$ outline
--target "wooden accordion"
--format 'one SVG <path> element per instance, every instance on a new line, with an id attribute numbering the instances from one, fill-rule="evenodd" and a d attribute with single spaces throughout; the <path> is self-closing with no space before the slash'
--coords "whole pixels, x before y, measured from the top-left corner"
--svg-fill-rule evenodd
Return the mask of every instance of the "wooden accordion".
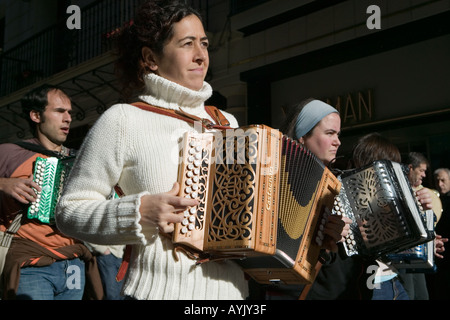
<path id="1" fill-rule="evenodd" d="M 344 243 L 345 250 L 348 256 L 356 254 L 367 257 L 376 258 L 409 249 L 427 242 L 434 238 L 434 232 L 428 229 L 425 220 L 425 214 L 422 210 L 411 187 L 406 174 L 401 164 L 387 160 L 378 160 L 364 167 L 343 173 L 339 178 L 342 183 L 341 193 L 336 199 L 336 208 L 353 221 L 350 226 L 350 232 Z"/>
<path id="2" fill-rule="evenodd" d="M 37 157 L 33 175 L 33 180 L 41 187 L 41 191 L 37 193 L 36 201 L 30 204 L 27 213 L 27 217 L 30 219 L 36 219 L 43 223 L 50 224 L 54 224 L 54 211 L 62 191 L 64 185 L 64 181 L 68 176 L 72 167 L 75 158 L 74 156 L 61 159 L 54 157 L 45 158 Z"/>
<path id="3" fill-rule="evenodd" d="M 316 157 L 302 146 L 275 129 L 262 125 L 253 125 L 246 127 L 211 133 L 187 133 L 184 137 L 179 174 L 179 181 L 181 185 L 180 196 L 198 199 L 199 205 L 186 211 L 183 223 L 176 225 L 173 237 L 173 243 L 185 245 L 216 256 L 234 257 L 243 270 L 260 283 L 282 282 L 288 284 L 309 284 L 315 279 L 315 269 L 323 237 L 321 230 L 325 221 L 324 216 L 330 213 L 335 195 L 339 193 L 341 183 Z"/>

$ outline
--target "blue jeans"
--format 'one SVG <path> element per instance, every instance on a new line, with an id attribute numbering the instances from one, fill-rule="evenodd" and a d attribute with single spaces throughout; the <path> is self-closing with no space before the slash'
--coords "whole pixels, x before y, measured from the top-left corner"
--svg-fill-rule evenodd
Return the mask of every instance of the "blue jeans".
<path id="1" fill-rule="evenodd" d="M 121 289 L 123 284 L 123 280 L 119 282 L 116 280 L 116 276 L 121 264 L 122 260 L 123 259 L 115 257 L 113 254 L 109 254 L 105 255 L 100 255 L 96 256 L 98 267 L 102 282 L 105 296 L 104 299 L 107 300 L 122 300 L 125 298 L 121 294 Z"/>
<path id="2" fill-rule="evenodd" d="M 16 296 L 18 300 L 81 300 L 83 296 L 85 283 L 85 267 L 84 262 L 78 259 L 57 261 L 48 266 L 38 267 L 27 267 L 21 268 L 19 284 Z"/>
<path id="3" fill-rule="evenodd" d="M 386 281 L 380 283 L 380 289 L 374 288 L 373 291 L 372 300 L 410 300 L 408 295 L 404 288 L 397 277 L 390 280 Z"/>

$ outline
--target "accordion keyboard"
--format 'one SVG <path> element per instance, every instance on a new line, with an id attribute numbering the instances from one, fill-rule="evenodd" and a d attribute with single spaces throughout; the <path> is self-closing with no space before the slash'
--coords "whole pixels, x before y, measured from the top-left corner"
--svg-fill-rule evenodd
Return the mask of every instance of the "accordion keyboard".
<path id="1" fill-rule="evenodd" d="M 28 219 L 36 219 L 43 223 L 50 224 L 54 224 L 54 211 L 63 187 L 65 178 L 67 177 L 73 164 L 74 156 L 63 160 L 54 157 L 46 158 L 42 158 L 38 157 L 36 160 L 34 172 L 34 181 L 40 186 L 41 190 L 40 192 L 36 192 L 36 201 L 30 204 L 27 215 Z"/>

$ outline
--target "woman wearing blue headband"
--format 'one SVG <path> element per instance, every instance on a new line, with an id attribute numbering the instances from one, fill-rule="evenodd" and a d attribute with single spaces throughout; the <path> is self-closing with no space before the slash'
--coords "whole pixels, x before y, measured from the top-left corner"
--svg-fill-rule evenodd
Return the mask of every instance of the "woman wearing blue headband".
<path id="1" fill-rule="evenodd" d="M 294 106 L 288 115 L 285 123 L 280 129 L 281 132 L 301 143 L 321 160 L 326 166 L 335 159 L 337 151 L 341 143 L 339 138 L 341 123 L 339 112 L 331 106 L 321 101 L 314 99 L 308 99 Z M 324 231 L 329 236 L 329 240 L 322 246 L 330 251 L 329 260 L 325 265 L 331 267 L 334 275 L 334 271 L 349 270 L 346 266 L 339 263 L 335 265 L 338 247 L 337 242 L 339 242 L 349 229 L 350 219 L 335 215 L 330 215 Z M 336 299 L 339 293 L 334 292 L 339 287 L 339 283 L 346 283 L 346 280 L 336 282 L 336 279 L 331 279 L 321 271 L 318 275 L 314 284 L 309 292 L 308 299 Z M 295 285 L 278 285 L 276 286 L 270 286 L 265 292 L 265 298 L 270 299 L 297 299 L 302 292 L 302 297 L 306 292 L 303 286 Z"/>
<path id="2" fill-rule="evenodd" d="M 341 143 L 339 138 L 341 123 L 339 112 L 331 106 L 319 100 L 311 99 L 307 99 L 294 107 L 288 116 L 286 122 L 280 130 L 287 135 L 303 144 L 313 153 L 327 166 L 336 156 L 337 151 Z"/>

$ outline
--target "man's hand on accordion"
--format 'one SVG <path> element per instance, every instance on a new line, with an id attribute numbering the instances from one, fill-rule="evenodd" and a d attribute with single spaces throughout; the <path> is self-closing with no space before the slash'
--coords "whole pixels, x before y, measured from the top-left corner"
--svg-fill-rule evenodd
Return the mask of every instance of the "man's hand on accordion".
<path id="1" fill-rule="evenodd" d="M 432 201 L 431 192 L 430 190 L 426 188 L 423 188 L 415 192 L 417 200 L 419 201 L 423 209 L 424 210 L 428 210 L 432 209 Z"/>
<path id="2" fill-rule="evenodd" d="M 448 241 L 448 238 L 444 238 L 440 235 L 437 235 L 436 233 L 435 240 L 435 256 L 441 259 L 445 257 L 441 254 L 445 252 L 445 243 L 449 242 Z"/>
<path id="3" fill-rule="evenodd" d="M 0 190 L 22 203 L 27 204 L 36 201 L 36 191 L 38 192 L 42 191 L 40 187 L 37 183 L 33 181 L 33 175 L 26 179 L 24 178 L 0 178 Z"/>
<path id="4" fill-rule="evenodd" d="M 347 235 L 350 229 L 350 224 L 353 222 L 350 218 L 339 215 L 329 215 L 327 222 L 323 231 L 326 236 L 323 242 L 322 247 L 333 252 L 337 252 L 338 248 L 337 243 L 342 242 Z"/>
<path id="5" fill-rule="evenodd" d="M 146 195 L 141 198 L 141 204 L 140 208 L 141 218 L 141 224 L 149 224 L 153 226 L 158 226 L 159 230 L 164 233 L 170 233 L 174 231 L 174 224 L 182 222 L 184 217 L 183 212 L 190 207 L 198 205 L 198 201 L 193 199 L 189 199 L 178 196 L 179 190 L 179 185 L 177 181 L 169 192 L 151 195 Z"/>

